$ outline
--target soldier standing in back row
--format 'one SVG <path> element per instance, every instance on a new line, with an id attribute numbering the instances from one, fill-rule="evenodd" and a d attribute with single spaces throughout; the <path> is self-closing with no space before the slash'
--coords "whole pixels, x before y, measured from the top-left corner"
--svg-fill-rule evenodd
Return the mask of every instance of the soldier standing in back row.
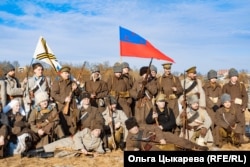
<path id="1" fill-rule="evenodd" d="M 23 107 L 23 96 L 25 89 L 25 84 L 27 83 L 27 79 L 24 79 L 23 83 L 20 83 L 18 79 L 15 76 L 15 67 L 12 65 L 8 63 L 3 66 L 4 75 L 3 79 L 5 83 L 6 87 L 5 86 L 6 90 L 4 90 L 6 94 L 7 100 L 6 99 L 6 104 L 7 104 L 13 99 L 17 99 Z"/>
<path id="2" fill-rule="evenodd" d="M 77 117 L 79 114 L 77 107 L 75 95 L 76 97 L 80 92 L 79 88 L 78 90 L 76 82 L 72 81 L 70 78 L 70 67 L 66 66 L 65 66 L 60 69 L 59 74 L 60 72 L 60 78 L 54 81 L 51 88 L 51 96 L 55 101 L 57 105 L 58 109 L 60 113 L 59 113 L 62 124 L 63 129 L 66 136 L 75 134 L 75 133 L 77 129 Z"/>
<path id="3" fill-rule="evenodd" d="M 110 77 L 107 81 L 108 88 L 109 92 L 110 95 L 116 98 L 117 102 L 117 109 L 122 110 L 124 111 L 127 116 L 131 116 L 132 114 L 130 106 L 130 104 L 128 104 L 128 100 L 130 100 L 129 89 L 130 91 L 130 86 L 127 80 L 126 81 L 122 75 L 122 67 L 120 63 L 115 63 L 115 64 L 113 67 L 114 75 Z"/>
<path id="4" fill-rule="evenodd" d="M 222 89 L 222 93 L 226 93 L 230 95 L 231 97 L 232 102 L 232 106 L 235 110 L 235 112 L 239 112 L 240 114 L 241 121 L 245 126 L 245 113 L 244 113 L 247 107 L 248 99 L 248 97 L 245 86 L 244 84 L 239 82 L 238 79 L 238 77 L 239 75 L 237 70 L 233 68 L 231 68 L 228 74 L 230 79 L 228 83 L 224 84 Z M 245 135 L 245 128 L 242 128 L 241 142 L 243 143 L 245 141 L 249 141 L 249 140 Z"/>
<path id="5" fill-rule="evenodd" d="M 122 68 L 122 75 L 123 77 L 126 81 L 127 82 L 129 83 L 129 90 L 132 89 L 133 86 L 135 81 L 134 77 L 129 73 L 130 69 L 129 64 L 126 62 L 124 62 L 121 64 Z M 129 106 L 131 109 L 131 115 L 134 115 L 134 109 L 133 111 L 135 104 L 135 102 L 130 96 L 127 100 L 127 102 Z"/>
<path id="6" fill-rule="evenodd" d="M 222 90 L 221 85 L 216 82 L 217 78 L 217 72 L 214 70 L 210 70 L 207 75 L 207 77 L 208 81 L 203 85 L 203 87 L 206 97 L 206 110 L 211 118 L 212 122 L 212 127 L 211 125 L 212 133 L 214 129 L 214 125 L 215 115 L 216 111 L 220 108 L 221 102 L 220 98 L 221 96 L 221 92 Z"/>
<path id="7" fill-rule="evenodd" d="M 196 94 L 198 96 L 199 100 L 199 106 L 204 109 L 206 108 L 206 102 L 205 93 L 202 87 L 202 81 L 196 77 L 196 72 L 197 74 L 196 67 L 194 66 L 185 71 L 187 74 L 186 78 L 184 78 L 181 82 L 182 87 L 185 88 L 184 92 L 185 90 L 186 97 L 190 96 L 194 94 Z M 180 104 L 184 105 L 186 105 L 182 103 L 185 101 L 185 100 L 183 95 L 178 99 Z"/>
<path id="8" fill-rule="evenodd" d="M 39 92 L 44 91 L 48 93 L 49 96 L 50 94 L 51 81 L 49 77 L 45 77 L 43 74 L 44 70 L 44 68 L 41 63 L 34 63 L 32 66 L 34 74 L 32 77 L 28 78 L 27 86 L 25 92 L 26 92 L 25 101 L 25 109 L 28 113 L 34 108 L 35 100 L 35 95 Z"/>
<path id="9" fill-rule="evenodd" d="M 145 124 L 146 122 L 146 118 L 150 111 L 153 106 L 152 99 L 153 101 L 153 94 L 154 96 L 157 92 L 157 84 L 155 80 L 152 80 L 150 76 L 151 76 L 149 67 L 145 66 L 140 68 L 140 76 L 141 76 L 135 83 L 132 89 L 130 90 L 130 94 L 133 99 L 136 100 L 135 107 L 135 117 L 137 120 L 139 124 Z"/>
<path id="10" fill-rule="evenodd" d="M 157 76 L 157 70 L 156 66 L 152 65 L 150 67 L 151 73 L 151 77 L 153 80 L 157 80 L 158 79 Z"/>
<path id="11" fill-rule="evenodd" d="M 91 68 L 91 72 L 90 80 L 85 83 L 85 90 L 90 93 L 90 101 L 91 105 L 98 108 L 101 113 L 105 108 L 104 97 L 106 97 L 108 93 L 108 88 L 106 82 L 102 80 L 102 77 L 100 73 L 100 68 L 97 66 L 95 66 Z"/>

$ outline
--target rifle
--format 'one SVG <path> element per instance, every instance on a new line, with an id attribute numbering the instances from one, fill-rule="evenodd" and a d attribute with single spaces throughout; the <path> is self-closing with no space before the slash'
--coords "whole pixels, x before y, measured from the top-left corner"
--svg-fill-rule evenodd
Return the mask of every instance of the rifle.
<path id="1" fill-rule="evenodd" d="M 144 95 L 145 92 L 148 97 L 148 95 L 145 91 L 145 87 L 148 81 L 148 75 L 150 75 L 150 67 L 152 63 L 153 58 L 151 58 L 147 71 L 145 78 L 143 78 L 142 85 L 137 97 L 137 99 L 141 99 L 140 100 L 139 106 L 141 106 L 141 102 L 142 98 Z"/>
<path id="2" fill-rule="evenodd" d="M 70 105 L 71 99 L 68 103 L 67 101 L 63 109 L 63 114 L 67 115 L 68 113 L 69 107 L 69 103 Z M 69 94 L 69 97 L 71 97 L 73 92 L 73 90 L 71 90 Z"/>
<path id="3" fill-rule="evenodd" d="M 111 141 L 112 143 L 111 144 L 114 150 L 115 149 L 117 148 L 115 138 L 114 124 L 113 123 L 112 112 L 110 108 L 111 104 L 110 106 L 110 102 L 109 103 L 108 105 L 109 115 L 111 119 L 111 123 L 109 125 L 111 133 Z M 110 101 L 110 99 L 108 100 Z"/>
<path id="4" fill-rule="evenodd" d="M 153 105 L 152 109 L 154 114 L 155 113 L 156 113 L 155 99 L 152 100 Z M 156 124 L 158 126 L 159 126 L 158 117 L 155 118 Z"/>
<path id="5" fill-rule="evenodd" d="M 186 92 L 185 87 L 186 83 L 185 74 L 185 70 L 184 73 L 184 81 L 183 92 L 184 90 L 183 95 L 183 104 L 182 108 L 183 106 L 184 118 L 182 118 L 183 120 L 183 136 L 185 139 L 186 135 L 186 131 L 188 123 L 187 118 L 187 114 L 186 110 L 187 106 L 186 97 Z M 187 139 L 189 139 L 189 133 L 187 133 Z"/>
<path id="6" fill-rule="evenodd" d="M 80 77 L 81 79 L 82 72 L 85 67 L 86 63 L 86 62 L 85 60 L 78 75 L 76 81 L 79 81 Z"/>
<path id="7" fill-rule="evenodd" d="M 149 151 L 152 147 L 149 143 L 148 145 L 148 142 L 155 143 L 157 145 L 163 145 L 161 146 L 165 145 L 169 145 L 170 144 L 174 146 L 174 149 L 172 150 L 188 150 L 190 149 L 186 149 L 179 145 L 170 143 L 162 144 L 158 141 L 155 141 L 156 135 L 155 133 L 151 133 L 153 134 L 149 136 L 144 138 L 139 138 L 131 137 L 130 139 L 134 141 L 138 141 L 145 142 L 147 143 L 144 147 L 144 151 Z"/>

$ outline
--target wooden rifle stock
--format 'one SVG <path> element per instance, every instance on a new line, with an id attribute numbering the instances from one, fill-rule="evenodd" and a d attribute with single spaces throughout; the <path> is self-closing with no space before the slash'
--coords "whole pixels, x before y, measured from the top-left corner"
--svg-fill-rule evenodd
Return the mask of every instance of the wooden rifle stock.
<path id="1" fill-rule="evenodd" d="M 112 115 L 112 111 L 110 109 L 110 103 L 108 106 L 109 111 L 109 115 L 111 119 L 111 123 L 109 125 L 111 133 L 111 143 L 110 144 L 112 145 L 113 149 L 116 149 L 117 148 L 115 139 L 115 135 L 114 132 L 115 134 L 114 128 Z"/>
<path id="2" fill-rule="evenodd" d="M 187 117 L 187 113 L 186 108 L 187 108 L 186 93 L 185 86 L 186 82 L 185 75 L 185 70 L 184 72 L 184 81 L 183 92 L 184 90 L 183 95 L 183 107 L 184 117 L 182 118 L 183 122 L 183 137 L 186 138 L 187 125 L 188 125 Z M 187 131 L 187 139 L 189 139 L 189 134 Z"/>
<path id="3" fill-rule="evenodd" d="M 69 110 L 69 106 L 71 101 L 68 102 L 67 101 L 63 109 L 63 114 L 67 115 Z M 72 95 L 72 90 L 69 94 L 69 97 L 73 96 Z"/>
<path id="4" fill-rule="evenodd" d="M 156 113 L 155 98 L 153 98 L 152 102 L 153 104 L 153 108 L 152 106 L 153 113 Z M 159 126 L 158 117 L 156 118 L 154 118 L 156 122 L 156 125 Z"/>

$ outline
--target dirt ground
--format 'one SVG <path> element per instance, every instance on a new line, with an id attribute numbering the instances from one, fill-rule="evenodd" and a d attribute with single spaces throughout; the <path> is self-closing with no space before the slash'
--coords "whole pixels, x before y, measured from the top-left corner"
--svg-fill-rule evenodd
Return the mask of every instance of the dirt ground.
<path id="1" fill-rule="evenodd" d="M 119 150 L 116 150 L 106 154 L 95 157 L 90 157 L 83 155 L 76 157 L 53 158 L 43 159 L 45 158 L 26 158 L 28 157 L 21 158 L 20 155 L 17 155 L 3 159 L 0 160 L 0 166 L 7 167 L 35 167 L 33 166 L 42 167 L 83 167 L 81 166 L 90 167 L 123 167 L 123 151 Z M 250 152 L 250 143 L 246 144 L 242 144 L 241 147 L 237 148 L 233 146 L 230 144 L 226 144 L 219 150 L 249 150 Z M 246 117 L 246 122 L 249 123 L 250 119 L 250 112 L 246 111 L 245 113 Z M 209 147 L 211 151 L 212 150 L 217 150 L 219 149 L 214 149 L 213 147 Z"/>

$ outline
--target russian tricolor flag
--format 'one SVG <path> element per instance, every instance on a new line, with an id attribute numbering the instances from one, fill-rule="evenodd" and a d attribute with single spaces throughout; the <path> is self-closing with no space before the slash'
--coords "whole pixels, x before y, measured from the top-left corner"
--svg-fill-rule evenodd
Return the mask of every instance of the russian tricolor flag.
<path id="1" fill-rule="evenodd" d="M 171 58 L 167 56 L 154 47 L 152 44 L 137 34 L 129 30 L 122 27 L 120 27 L 120 55 L 123 56 L 134 57 L 149 58 L 153 58 L 161 60 L 165 60 L 174 63 L 174 60 Z"/>

